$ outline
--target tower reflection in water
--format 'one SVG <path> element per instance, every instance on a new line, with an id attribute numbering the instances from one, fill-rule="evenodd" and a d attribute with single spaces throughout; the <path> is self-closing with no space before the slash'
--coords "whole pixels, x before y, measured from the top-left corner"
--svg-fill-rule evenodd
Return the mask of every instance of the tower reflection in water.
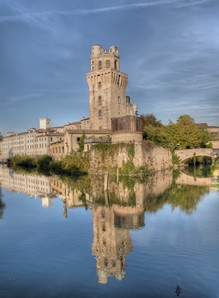
<path id="1" fill-rule="evenodd" d="M 163 176 L 160 172 L 147 182 L 149 183 L 139 183 L 132 180 L 127 181 L 111 181 L 107 184 L 104 177 L 101 181 L 101 179 L 91 179 L 91 196 L 93 205 L 92 209 L 93 215 L 93 231 L 94 235 L 92 247 L 92 253 L 96 258 L 96 265 L 98 282 L 102 284 L 108 283 L 109 277 L 113 277 L 119 280 L 123 280 L 125 276 L 126 255 L 132 251 L 133 247 L 132 241 L 130 235 L 130 231 L 138 229 L 144 226 L 144 217 L 145 205 L 147 201 L 162 194 L 165 190 L 169 188 L 172 183 L 172 173 L 169 173 Z"/>
<path id="2" fill-rule="evenodd" d="M 135 229 L 144 226 L 144 209 L 139 207 L 125 207 L 117 205 L 113 205 L 110 207 L 105 206 L 93 207 L 93 220 L 94 238 L 92 248 L 92 252 L 96 257 L 96 263 L 98 279 L 98 282 L 102 284 L 107 284 L 109 276 L 114 276 L 116 279 L 121 280 L 125 277 L 125 263 L 127 254 L 132 251 L 132 241 L 130 235 L 130 229 Z"/>

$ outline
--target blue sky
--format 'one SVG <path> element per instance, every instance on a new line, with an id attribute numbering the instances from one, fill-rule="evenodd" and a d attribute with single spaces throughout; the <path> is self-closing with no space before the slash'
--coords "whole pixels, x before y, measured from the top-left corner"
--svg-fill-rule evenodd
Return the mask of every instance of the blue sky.
<path id="1" fill-rule="evenodd" d="M 138 112 L 146 114 L 153 113 L 164 125 L 170 120 L 175 121 L 181 114 L 188 114 L 194 118 L 196 122 L 206 122 L 210 125 L 219 125 L 219 0 L 211 0 L 97 0 L 0 0 L 0 132 L 5 133 L 10 130 L 17 132 L 26 130 L 31 127 L 38 127 L 38 118 L 49 116 L 54 126 L 77 120 L 89 116 L 89 95 L 86 74 L 89 70 L 90 48 L 92 44 L 101 44 L 106 50 L 112 45 L 118 45 L 121 58 L 121 70 L 129 75 L 129 82 L 126 94 L 131 96 L 132 102 L 138 104 Z"/>

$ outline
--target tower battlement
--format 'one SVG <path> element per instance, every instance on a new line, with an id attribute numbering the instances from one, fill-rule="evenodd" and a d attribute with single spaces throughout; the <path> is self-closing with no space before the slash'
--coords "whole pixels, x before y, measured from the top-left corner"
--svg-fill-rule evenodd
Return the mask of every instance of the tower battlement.
<path id="1" fill-rule="evenodd" d="M 120 70 L 120 66 L 119 59 L 120 59 L 118 47 L 113 45 L 114 46 L 111 46 L 107 52 L 102 46 L 98 45 L 94 45 L 91 47 L 90 66 L 90 71 L 95 71 L 105 69 L 114 69 L 119 71 Z"/>

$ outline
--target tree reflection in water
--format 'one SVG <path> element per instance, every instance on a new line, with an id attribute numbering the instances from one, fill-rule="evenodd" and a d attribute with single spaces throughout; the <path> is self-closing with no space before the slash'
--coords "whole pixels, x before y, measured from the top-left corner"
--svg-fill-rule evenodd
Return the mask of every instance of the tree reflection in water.
<path id="1" fill-rule="evenodd" d="M 196 210 L 196 206 L 200 201 L 203 195 L 209 192 L 209 188 L 210 187 L 206 186 L 180 185 L 174 184 L 170 188 L 161 195 L 162 196 L 149 198 L 145 203 L 145 209 L 150 212 L 156 212 L 160 209 L 166 204 L 167 204 L 171 205 L 173 209 L 178 208 L 182 211 L 188 214 L 192 214 L 191 213 Z"/>

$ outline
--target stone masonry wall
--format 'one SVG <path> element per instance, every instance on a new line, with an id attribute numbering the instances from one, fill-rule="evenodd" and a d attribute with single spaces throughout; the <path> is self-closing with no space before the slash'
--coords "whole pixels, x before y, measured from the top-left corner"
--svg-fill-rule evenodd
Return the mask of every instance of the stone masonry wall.
<path id="1" fill-rule="evenodd" d="M 156 172 L 171 168 L 172 166 L 172 155 L 170 151 L 164 148 L 160 147 L 147 148 L 142 144 L 111 144 L 108 148 L 101 150 L 96 149 L 98 148 L 93 147 L 90 152 L 90 174 L 101 174 L 106 172 L 110 172 L 110 169 L 115 168 L 122 168 L 126 162 L 132 161 L 135 167 L 146 166 L 150 172 Z"/>
<path id="2" fill-rule="evenodd" d="M 172 167 L 172 155 L 170 151 L 162 147 L 158 147 L 158 146 L 151 148 L 145 148 L 143 144 L 135 144 L 135 154 L 134 159 L 133 161 L 135 166 L 139 166 L 146 165 L 148 166 L 149 170 L 155 172 L 167 169 Z"/>

